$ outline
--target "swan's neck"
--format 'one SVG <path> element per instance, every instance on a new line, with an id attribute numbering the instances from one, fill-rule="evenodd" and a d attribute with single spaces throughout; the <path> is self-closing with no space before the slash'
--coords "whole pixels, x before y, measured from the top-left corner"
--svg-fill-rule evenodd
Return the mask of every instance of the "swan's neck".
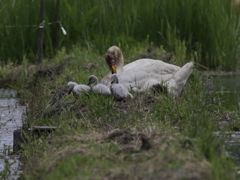
<path id="1" fill-rule="evenodd" d="M 124 60 L 123 56 L 122 54 L 119 58 L 119 60 L 117 62 L 116 66 L 117 70 L 117 74 L 121 74 L 123 72 Z"/>

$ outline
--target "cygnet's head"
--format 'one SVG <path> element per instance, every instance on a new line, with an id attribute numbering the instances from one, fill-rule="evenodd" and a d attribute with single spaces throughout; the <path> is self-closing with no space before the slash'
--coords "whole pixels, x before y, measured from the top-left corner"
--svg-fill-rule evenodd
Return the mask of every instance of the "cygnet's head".
<path id="1" fill-rule="evenodd" d="M 95 75 L 91 75 L 90 77 L 89 75 L 89 80 L 88 85 L 92 85 L 91 84 L 94 86 L 98 84 L 98 79 Z"/>
<path id="2" fill-rule="evenodd" d="M 68 94 L 70 94 L 75 86 L 78 85 L 76 82 L 70 82 L 67 84 L 68 90 Z"/>
<path id="3" fill-rule="evenodd" d="M 119 82 L 119 80 L 117 74 L 112 74 L 111 80 L 111 84 L 118 84 Z"/>

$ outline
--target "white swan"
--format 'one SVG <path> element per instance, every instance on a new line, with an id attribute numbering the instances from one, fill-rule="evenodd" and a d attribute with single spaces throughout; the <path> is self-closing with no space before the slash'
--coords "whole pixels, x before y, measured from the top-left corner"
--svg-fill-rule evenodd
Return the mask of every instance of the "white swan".
<path id="1" fill-rule="evenodd" d="M 127 88 L 124 85 L 120 84 L 119 83 L 118 77 L 117 74 L 112 74 L 111 83 L 110 89 L 113 96 L 115 100 L 119 101 L 123 101 L 121 100 L 125 101 L 125 100 L 129 95 L 132 99 L 134 97 L 129 93 Z"/>
<path id="2" fill-rule="evenodd" d="M 89 75 L 89 81 L 88 85 L 92 85 L 91 87 L 93 92 L 106 95 L 111 95 L 111 91 L 110 91 L 109 87 L 106 86 L 106 85 L 98 83 L 98 79 L 95 75 L 91 75 L 90 77 Z"/>
<path id="3" fill-rule="evenodd" d="M 90 87 L 86 85 L 82 84 L 78 84 L 75 82 L 69 82 L 67 85 L 69 91 L 68 94 L 70 94 L 72 92 L 75 97 L 76 97 L 81 94 L 87 92 L 91 91 L 90 90 Z"/>
<path id="4" fill-rule="evenodd" d="M 192 72 L 193 68 L 193 62 L 190 62 L 184 65 L 182 68 L 175 65 L 169 64 L 164 62 L 160 60 L 146 59 L 140 59 L 128 64 L 124 66 L 124 59 L 121 50 L 116 46 L 111 46 L 107 51 L 105 58 L 108 65 L 111 71 L 111 72 L 100 81 L 104 84 L 110 86 L 111 78 L 111 73 L 117 73 L 120 83 L 129 89 L 130 88 L 136 92 L 141 92 L 150 88 L 155 84 L 159 84 L 163 85 L 167 87 L 169 92 L 170 92 L 175 96 L 179 96 L 188 78 Z"/>

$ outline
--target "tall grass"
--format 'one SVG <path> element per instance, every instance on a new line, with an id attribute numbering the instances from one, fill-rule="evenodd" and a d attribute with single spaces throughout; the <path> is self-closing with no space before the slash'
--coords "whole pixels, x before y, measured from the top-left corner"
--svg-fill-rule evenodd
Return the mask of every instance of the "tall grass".
<path id="1" fill-rule="evenodd" d="M 238 25 L 238 15 L 237 8 L 233 8 L 232 1 L 226 0 L 206 0 L 196 1 L 188 0 L 184 1 L 172 0 L 153 0 L 149 1 L 141 0 L 115 0 L 117 1 L 105 0 L 73 1 L 62 0 L 60 4 L 60 15 L 58 20 L 62 23 L 68 34 L 67 36 L 62 35 L 59 24 L 45 26 L 45 55 L 50 57 L 54 55 L 54 48 L 66 46 L 68 50 L 73 45 L 79 44 L 85 46 L 93 45 L 99 53 L 104 53 L 109 46 L 114 45 L 119 45 L 122 49 L 131 48 L 139 42 L 142 42 L 149 37 L 149 41 L 159 46 L 163 45 L 166 50 L 175 52 L 177 47 L 178 41 L 184 43 L 189 55 L 195 51 L 197 54 L 196 62 L 211 68 L 218 68 L 226 70 L 233 70 L 236 66 L 237 61 Z M 21 1 L 11 0 L 2 0 L 0 14 L 1 29 L 0 34 L 2 40 L 0 43 L 2 61 L 9 59 L 21 61 L 22 57 L 26 54 L 35 63 L 37 51 L 37 30 L 34 31 L 35 27 L 5 28 L 6 25 L 28 25 L 38 24 L 39 10 L 39 2 L 35 0 L 25 0 Z M 45 1 L 45 22 L 55 22 L 56 5 L 56 1 Z M 59 37 L 58 45 L 53 46 L 53 38 Z M 55 30 L 54 26 L 58 27 Z"/>

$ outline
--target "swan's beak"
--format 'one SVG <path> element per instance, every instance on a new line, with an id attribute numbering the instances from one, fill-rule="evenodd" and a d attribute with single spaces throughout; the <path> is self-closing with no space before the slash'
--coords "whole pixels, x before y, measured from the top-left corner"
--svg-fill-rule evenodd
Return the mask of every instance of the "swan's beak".
<path id="1" fill-rule="evenodd" d="M 112 74 L 118 73 L 116 72 L 116 68 L 113 64 L 112 66 L 111 64 L 110 69 L 112 72 Z"/>

